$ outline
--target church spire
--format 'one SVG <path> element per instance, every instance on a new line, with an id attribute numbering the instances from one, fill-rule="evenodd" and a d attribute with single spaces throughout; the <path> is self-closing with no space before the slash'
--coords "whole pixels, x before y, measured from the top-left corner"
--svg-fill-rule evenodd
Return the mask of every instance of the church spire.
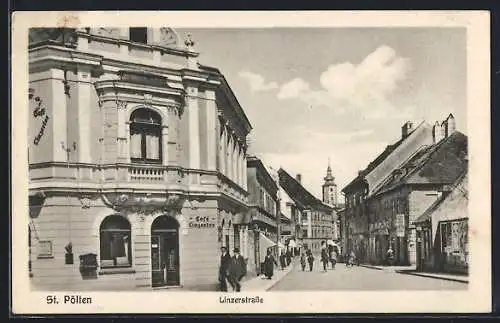
<path id="1" fill-rule="evenodd" d="M 324 178 L 325 182 L 325 184 L 330 182 L 333 183 L 335 179 L 332 173 L 331 165 L 330 160 L 330 158 L 328 158 L 327 174 L 326 175 Z"/>
<path id="2" fill-rule="evenodd" d="M 324 183 L 322 187 L 323 189 L 323 202 L 328 203 L 326 204 L 336 205 L 337 203 L 337 188 L 335 182 L 335 178 L 333 175 L 332 171 L 330 158 L 328 158 L 328 164 L 327 168 L 326 175 L 324 178 Z"/>

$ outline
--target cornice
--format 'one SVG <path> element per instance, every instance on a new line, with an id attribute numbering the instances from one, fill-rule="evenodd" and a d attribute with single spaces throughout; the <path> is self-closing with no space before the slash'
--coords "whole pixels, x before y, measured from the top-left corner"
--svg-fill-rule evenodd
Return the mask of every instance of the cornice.
<path id="1" fill-rule="evenodd" d="M 91 42 L 96 41 L 104 42 L 121 46 L 126 46 L 151 50 L 152 51 L 157 50 L 161 52 L 177 56 L 188 57 L 198 57 L 199 53 L 179 48 L 169 47 L 159 45 L 155 44 L 144 44 L 131 41 L 126 39 L 110 37 L 105 36 L 101 35 L 92 34 L 81 31 L 77 31 L 76 33 L 79 37 L 88 39 L 90 43 Z"/>

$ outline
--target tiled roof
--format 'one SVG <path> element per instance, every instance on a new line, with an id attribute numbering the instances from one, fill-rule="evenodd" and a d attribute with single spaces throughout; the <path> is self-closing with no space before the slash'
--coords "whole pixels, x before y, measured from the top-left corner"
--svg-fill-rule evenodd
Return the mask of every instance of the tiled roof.
<path id="1" fill-rule="evenodd" d="M 380 164 L 398 147 L 405 141 L 405 139 L 409 137 L 418 127 L 417 127 L 412 131 L 404 138 L 399 139 L 399 140 L 392 144 L 387 146 L 382 153 L 377 156 L 373 161 L 369 163 L 367 167 L 359 173 L 357 177 L 353 179 L 353 180 L 341 190 L 344 191 L 352 185 L 353 185 L 364 180 L 364 176 L 369 173 L 373 170 Z"/>
<path id="2" fill-rule="evenodd" d="M 306 208 L 310 207 L 314 207 L 331 208 L 326 205 L 321 201 L 315 197 L 308 191 L 294 178 L 283 169 L 281 167 L 278 171 L 280 185 L 290 197 L 292 199 L 298 204 L 305 206 Z"/>
<path id="3" fill-rule="evenodd" d="M 377 188 L 373 195 L 384 193 L 405 184 L 452 184 L 467 168 L 468 163 L 467 158 L 467 137 L 458 131 L 434 145 L 425 147 L 419 151 L 405 163 L 395 171 L 400 173 L 394 173 L 386 179 L 379 188 Z"/>
<path id="4" fill-rule="evenodd" d="M 447 192 L 446 194 L 442 194 L 427 210 L 416 219 L 413 223 L 421 223 L 429 220 L 432 218 L 432 214 L 441 207 L 446 200 L 450 197 L 452 192 Z M 467 169 L 465 169 L 461 175 L 460 173 L 460 175 L 455 182 L 453 189 L 457 189 L 456 188 L 464 178 L 467 174 Z"/>

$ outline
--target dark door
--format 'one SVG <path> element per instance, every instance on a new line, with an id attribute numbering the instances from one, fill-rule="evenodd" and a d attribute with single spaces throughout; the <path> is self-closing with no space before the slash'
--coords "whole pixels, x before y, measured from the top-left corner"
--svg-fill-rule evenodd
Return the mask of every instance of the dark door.
<path id="1" fill-rule="evenodd" d="M 178 224 L 175 219 L 168 217 L 160 217 L 153 223 L 151 233 L 151 249 L 152 271 L 152 287 L 169 286 L 178 286 L 180 282 L 179 245 L 178 228 Z"/>

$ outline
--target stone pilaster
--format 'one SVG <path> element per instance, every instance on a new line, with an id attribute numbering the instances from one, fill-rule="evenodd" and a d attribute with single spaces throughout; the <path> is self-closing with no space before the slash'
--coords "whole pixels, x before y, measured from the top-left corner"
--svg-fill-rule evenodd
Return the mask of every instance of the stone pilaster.
<path id="1" fill-rule="evenodd" d="M 217 131 L 217 112 L 215 100 L 215 91 L 205 91 L 206 99 L 206 107 L 205 105 L 206 113 L 206 136 L 205 140 L 207 157 L 207 170 L 216 170 L 216 162 L 217 136 L 219 135 Z"/>
<path id="2" fill-rule="evenodd" d="M 78 122 L 78 141 L 77 145 L 78 149 L 78 162 L 91 163 L 91 150 L 90 146 L 91 132 L 91 104 L 90 102 L 92 86 L 90 82 L 90 71 L 87 69 L 79 69 L 77 73 L 78 82 L 77 84 L 78 88 L 77 92 Z"/>
<path id="3" fill-rule="evenodd" d="M 67 143 L 67 101 L 63 83 L 64 77 L 64 71 L 57 69 L 51 69 L 51 92 L 50 94 L 51 100 L 49 101 L 52 109 L 51 124 L 54 142 L 53 147 L 53 161 L 66 162 L 67 158 L 66 152 L 64 150 L 61 146 L 61 141 L 67 147 L 71 146 L 71 143 Z"/>
<path id="4" fill-rule="evenodd" d="M 116 101 L 117 117 L 117 161 L 122 162 L 128 162 L 129 158 L 126 153 L 127 153 L 128 141 L 126 128 L 127 128 L 126 112 L 127 106 L 127 102 L 123 101 Z"/>
<path id="5" fill-rule="evenodd" d="M 166 126 L 162 126 L 162 130 L 161 134 L 162 138 L 162 164 L 165 166 L 169 165 L 168 164 L 169 157 L 168 154 L 168 139 L 169 141 L 168 134 L 168 127 Z"/>
<path id="6" fill-rule="evenodd" d="M 188 86 L 187 89 L 188 96 L 186 100 L 187 102 L 186 110 L 188 119 L 189 139 L 189 144 L 188 142 L 189 150 L 189 168 L 194 169 L 200 169 L 200 149 L 199 126 L 199 114 L 198 91 L 196 87 L 192 86 Z"/>

